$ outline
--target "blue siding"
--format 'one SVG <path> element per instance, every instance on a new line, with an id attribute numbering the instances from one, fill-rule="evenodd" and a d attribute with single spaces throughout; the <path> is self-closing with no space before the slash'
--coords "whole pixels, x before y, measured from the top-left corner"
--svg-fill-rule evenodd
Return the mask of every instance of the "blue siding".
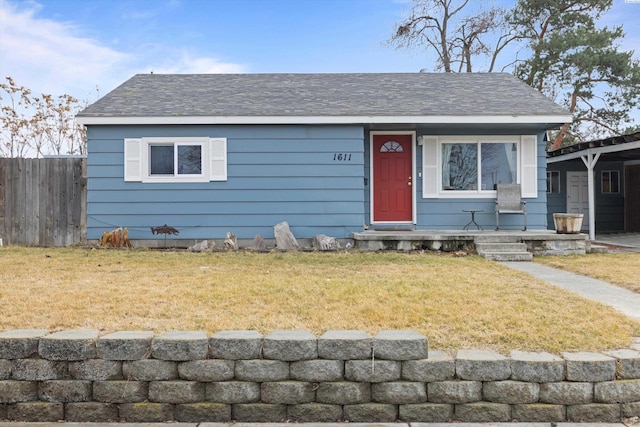
<path id="1" fill-rule="evenodd" d="M 358 126 L 120 126 L 90 126 L 88 136 L 88 239 L 97 239 L 103 232 L 119 226 L 128 228 L 130 239 L 165 238 L 151 234 L 150 227 L 168 224 L 180 230 L 179 238 L 192 239 L 223 238 L 228 231 L 234 232 L 238 238 L 253 238 L 257 233 L 266 238 L 273 238 L 273 225 L 286 220 L 297 237 L 308 238 L 320 233 L 338 237 L 350 237 L 353 231 L 361 231 L 363 223 L 364 130 Z M 195 136 L 226 137 L 228 153 L 228 180 L 224 182 L 196 183 L 155 183 L 123 182 L 123 139 L 149 136 Z M 351 153 L 351 161 L 334 161 L 334 154 Z"/>
<path id="2" fill-rule="evenodd" d="M 462 210 L 475 209 L 484 211 L 476 214 L 476 222 L 486 230 L 495 230 L 495 197 L 464 199 L 450 198 L 442 199 L 422 198 L 423 178 L 419 176 L 422 171 L 422 147 L 418 145 L 416 167 L 418 176 L 414 188 L 417 205 L 417 222 L 415 226 L 418 229 L 443 230 L 461 230 L 470 220 L 470 214 Z M 538 199 L 527 199 L 527 217 L 528 229 L 537 230 L 547 230 L 546 183 L 546 155 L 543 134 L 538 134 Z M 501 229 L 521 229 L 523 224 L 523 217 L 519 215 L 501 215 L 500 220 Z M 370 186 L 365 187 L 366 214 L 367 224 L 371 222 L 370 203 Z M 507 133 L 497 128 L 481 133 L 487 135 L 514 135 L 519 133 L 511 131 Z M 370 153 L 370 147 L 367 142 L 365 153 L 365 174 L 369 177 Z M 422 135 L 444 135 L 427 128 L 422 128 L 417 131 L 418 138 Z M 460 131 L 459 135 L 480 135 L 477 131 L 465 133 Z M 380 227 L 394 227 L 392 223 Z M 522 134 L 532 134 L 523 129 Z M 399 227 L 407 224 L 398 224 Z"/>
<path id="3" fill-rule="evenodd" d="M 90 126 L 88 136 L 88 238 L 96 239 L 105 231 L 118 227 L 128 227 L 131 239 L 161 239 L 165 237 L 151 234 L 150 227 L 168 224 L 180 230 L 179 238 L 192 239 L 222 238 L 230 231 L 240 238 L 253 238 L 257 233 L 266 238 L 273 238 L 273 225 L 286 220 L 297 237 L 308 238 L 320 233 L 347 238 L 370 222 L 370 170 L 369 135 L 359 126 Z M 196 183 L 157 183 L 123 182 L 123 139 L 152 136 L 193 136 L 226 137 L 228 142 L 228 180 L 224 182 Z M 415 188 L 417 205 L 417 229 L 461 230 L 471 217 L 464 209 L 480 209 L 484 211 L 476 215 L 476 221 L 487 230 L 495 228 L 494 198 L 454 199 L 422 199 L 422 147 L 416 146 L 417 178 Z M 547 229 L 545 156 L 544 144 L 539 134 L 538 149 L 538 199 L 527 199 L 528 221 L 530 229 Z M 522 228 L 522 217 L 518 215 L 502 215 L 501 227 L 517 229 Z M 438 134 L 433 128 L 417 129 L 417 136 Z M 350 161 L 335 161 L 334 154 L 350 154 Z M 496 128 L 488 130 L 482 134 L 497 135 L 506 133 Z M 509 135 L 519 134 L 510 130 Z"/>

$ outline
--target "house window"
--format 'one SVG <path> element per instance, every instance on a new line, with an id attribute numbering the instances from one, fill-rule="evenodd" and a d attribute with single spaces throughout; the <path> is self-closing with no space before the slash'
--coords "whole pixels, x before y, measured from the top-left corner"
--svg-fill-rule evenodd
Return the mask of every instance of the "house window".
<path id="1" fill-rule="evenodd" d="M 185 144 L 149 144 L 149 176 L 177 176 L 182 175 L 201 176 L 203 173 L 203 146 L 199 144 L 195 145 L 189 143 Z"/>
<path id="2" fill-rule="evenodd" d="M 537 180 L 538 171 L 537 160 L 543 146 L 536 135 L 472 136 L 420 136 L 420 145 L 422 145 L 422 198 L 496 198 L 496 184 L 521 184 L 522 197 L 529 198 L 538 197 Z"/>
<path id="3" fill-rule="evenodd" d="M 381 146 L 380 151 L 381 152 L 403 152 L 404 150 L 402 145 L 396 141 L 388 141 Z"/>
<path id="4" fill-rule="evenodd" d="M 546 176 L 547 174 L 546 187 L 547 185 L 546 192 L 549 193 L 560 193 L 560 171 L 547 171 Z"/>
<path id="5" fill-rule="evenodd" d="M 125 181 L 160 182 L 196 182 L 223 181 L 227 180 L 226 167 L 226 138 L 187 138 L 183 137 L 169 138 L 153 138 L 125 139 Z"/>
<path id="6" fill-rule="evenodd" d="M 605 194 L 617 194 L 620 192 L 619 183 L 619 171 L 615 170 L 610 170 L 606 171 L 602 171 L 601 176 L 601 192 Z"/>
<path id="7" fill-rule="evenodd" d="M 480 191 L 495 190 L 497 183 L 517 183 L 517 167 L 518 151 L 516 142 L 477 142 L 445 142 L 441 144 L 442 162 L 441 191 Z"/>

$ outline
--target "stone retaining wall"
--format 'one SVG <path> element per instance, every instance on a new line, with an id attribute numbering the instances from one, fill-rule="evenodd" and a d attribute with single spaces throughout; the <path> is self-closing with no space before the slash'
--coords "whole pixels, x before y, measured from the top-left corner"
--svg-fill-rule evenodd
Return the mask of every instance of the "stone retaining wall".
<path id="1" fill-rule="evenodd" d="M 427 338 L 413 331 L 383 331 L 372 338 L 363 331 L 330 331 L 319 337 L 303 331 L 279 331 L 263 336 L 254 331 L 225 331 L 208 336 L 203 332 L 171 332 L 155 336 L 152 332 L 124 331 L 101 336 L 94 330 L 72 330 L 53 333 L 43 330 L 14 330 L 0 333 L 0 420 L 25 421 L 102 421 L 157 422 L 161 421 L 206 422 L 242 421 L 251 422 L 306 421 L 320 422 L 461 421 L 533 421 L 544 422 L 567 421 L 618 422 L 624 417 L 640 416 L 640 340 L 636 339 L 629 349 L 600 353 L 562 353 L 561 357 L 546 353 L 514 351 L 507 357 L 485 350 L 459 350 L 454 358 L 440 351 L 428 351 Z"/>

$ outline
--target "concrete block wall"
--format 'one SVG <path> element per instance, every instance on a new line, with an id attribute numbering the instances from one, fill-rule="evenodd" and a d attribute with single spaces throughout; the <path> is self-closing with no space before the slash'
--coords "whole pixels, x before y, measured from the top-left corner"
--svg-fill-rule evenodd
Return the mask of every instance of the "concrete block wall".
<path id="1" fill-rule="evenodd" d="M 135 422 L 221 422 L 228 421 L 261 422 L 296 421 L 319 422 L 389 422 L 393 421 L 438 422 L 456 421 L 619 422 L 622 418 L 640 416 L 640 340 L 636 339 L 629 348 L 603 353 L 571 352 L 554 355 L 547 353 L 514 351 L 507 357 L 487 350 L 460 350 L 454 357 L 428 349 L 427 338 L 413 331 L 383 331 L 373 337 L 362 331 L 329 331 L 319 337 L 305 331 L 277 331 L 264 336 L 254 331 L 224 331 L 209 336 L 203 332 L 170 332 L 157 335 L 144 331 L 122 331 L 100 336 L 96 330 L 73 330 L 50 333 L 45 330 L 11 330 L 0 333 L 0 420 L 43 422 L 68 421 L 81 422 L 112 421 Z"/>

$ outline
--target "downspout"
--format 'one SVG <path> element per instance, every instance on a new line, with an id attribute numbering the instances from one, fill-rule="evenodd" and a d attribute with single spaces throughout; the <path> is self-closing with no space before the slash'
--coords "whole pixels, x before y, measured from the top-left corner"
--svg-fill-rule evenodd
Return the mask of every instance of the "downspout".
<path id="1" fill-rule="evenodd" d="M 595 187 L 594 183 L 595 181 L 594 168 L 600 156 L 600 152 L 594 155 L 589 149 L 586 156 L 580 156 L 588 171 L 588 193 L 589 215 L 589 239 L 593 241 L 595 238 Z"/>

